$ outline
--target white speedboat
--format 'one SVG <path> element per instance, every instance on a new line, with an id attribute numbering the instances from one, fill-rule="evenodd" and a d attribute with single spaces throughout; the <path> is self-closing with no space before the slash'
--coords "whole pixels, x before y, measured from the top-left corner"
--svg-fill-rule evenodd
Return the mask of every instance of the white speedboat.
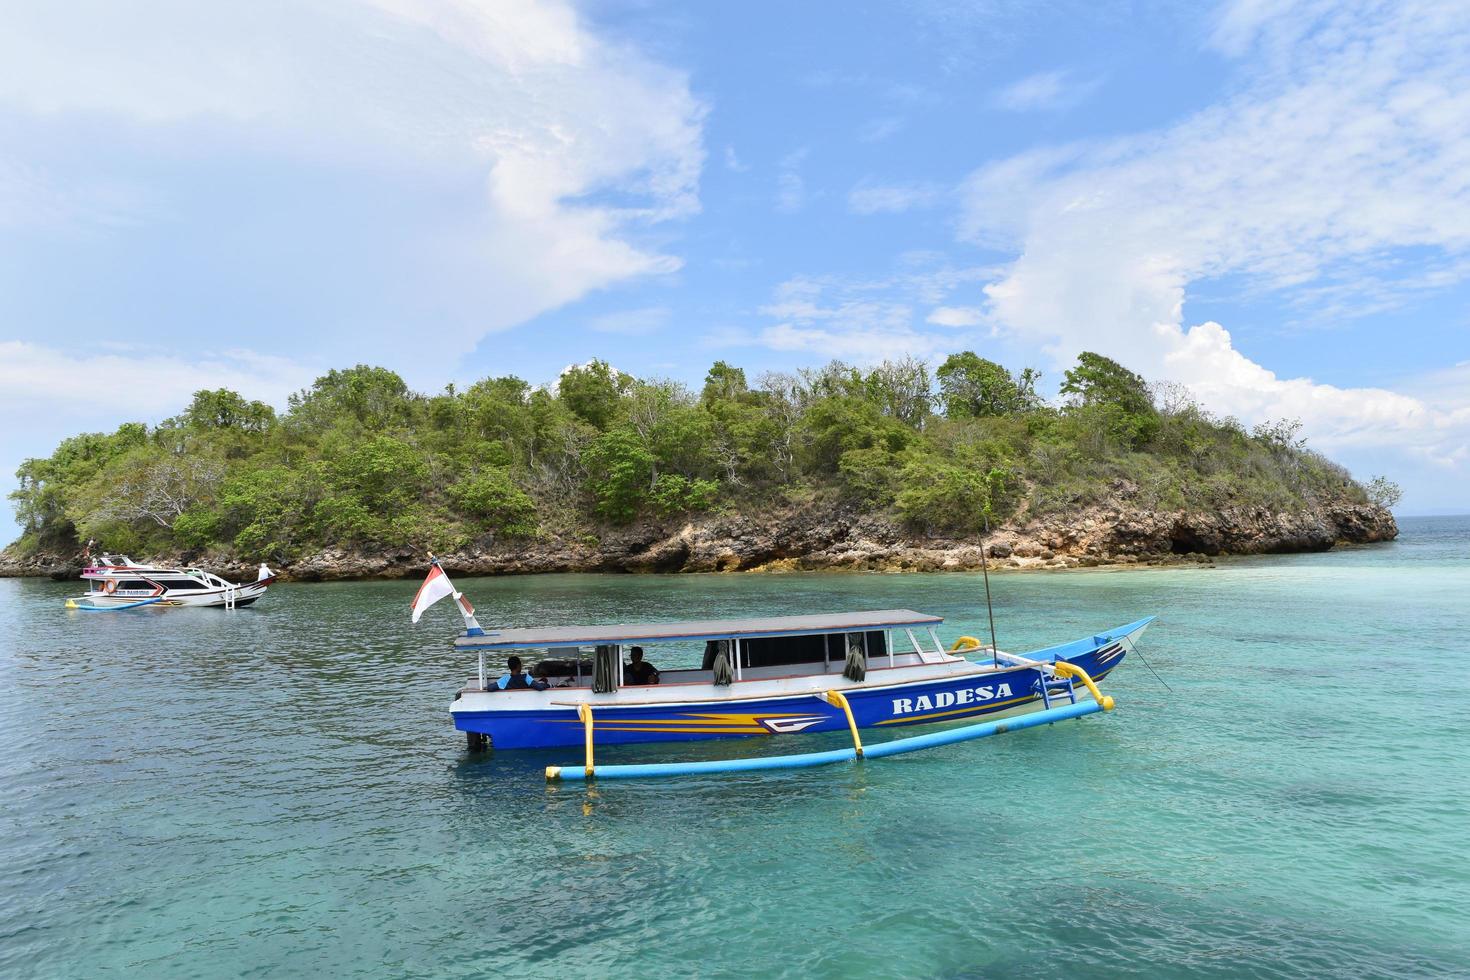
<path id="1" fill-rule="evenodd" d="M 82 570 L 82 579 L 89 582 L 89 591 L 82 596 L 67 601 L 68 608 L 92 611 L 111 611 L 148 605 L 175 606 L 213 606 L 228 608 L 248 606 L 263 596 L 276 577 L 267 565 L 261 563 L 257 580 L 246 584 L 234 583 L 198 568 L 172 568 L 134 563 L 129 557 L 104 555 Z"/>

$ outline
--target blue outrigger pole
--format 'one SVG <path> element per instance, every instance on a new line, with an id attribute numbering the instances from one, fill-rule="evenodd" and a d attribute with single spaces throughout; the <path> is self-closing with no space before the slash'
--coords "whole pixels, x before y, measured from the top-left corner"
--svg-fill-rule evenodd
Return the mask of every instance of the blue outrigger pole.
<path id="1" fill-rule="evenodd" d="M 65 608 L 88 612 L 111 612 L 128 610 L 157 603 L 163 601 L 164 596 L 157 596 L 126 604 L 111 606 L 100 606 L 80 603 L 73 599 L 67 599 Z"/>
<path id="2" fill-rule="evenodd" d="M 855 740 L 854 747 L 822 752 L 770 757 L 704 761 L 681 763 L 594 766 L 590 753 L 585 767 L 547 767 L 546 779 L 571 781 L 595 778 L 601 779 L 680 776 L 806 768 L 862 759 L 881 758 L 1026 729 L 1112 709 L 1112 698 L 1104 696 L 1102 700 L 1083 701 L 1018 717 L 946 730 L 865 746 Z"/>

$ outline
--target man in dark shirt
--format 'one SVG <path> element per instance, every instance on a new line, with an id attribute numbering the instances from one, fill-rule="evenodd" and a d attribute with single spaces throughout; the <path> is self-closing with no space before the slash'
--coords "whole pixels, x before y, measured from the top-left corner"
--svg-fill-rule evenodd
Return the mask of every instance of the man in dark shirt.
<path id="1" fill-rule="evenodd" d="M 522 663 L 519 657 L 514 655 L 509 657 L 507 663 L 510 673 L 497 679 L 497 687 L 501 690 L 515 690 L 522 689 L 547 690 L 549 686 L 547 682 L 540 680 L 533 681 L 528 675 L 522 672 Z"/>
<path id="2" fill-rule="evenodd" d="M 643 660 L 643 651 L 641 647 L 635 646 L 630 649 L 630 662 L 624 672 L 624 684 L 629 686 L 642 685 L 655 685 L 659 683 L 659 672 L 650 664 Z"/>

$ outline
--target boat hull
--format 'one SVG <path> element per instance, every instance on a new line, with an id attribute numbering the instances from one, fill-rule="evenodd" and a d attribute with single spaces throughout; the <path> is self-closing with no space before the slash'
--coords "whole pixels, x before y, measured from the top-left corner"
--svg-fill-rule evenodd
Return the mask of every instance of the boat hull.
<path id="1" fill-rule="evenodd" d="M 272 580 L 268 579 L 235 587 L 231 590 L 219 589 L 180 591 L 166 590 L 157 595 L 137 591 L 89 592 L 73 600 L 79 604 L 86 604 L 95 608 L 118 607 L 136 605 L 148 599 L 157 598 L 157 602 L 148 603 L 153 608 L 170 606 L 221 607 L 229 606 L 228 593 L 234 591 L 234 607 L 241 608 L 251 605 L 264 596 Z"/>
<path id="2" fill-rule="evenodd" d="M 1022 665 L 997 668 L 988 664 L 975 664 L 975 671 L 889 684 L 853 684 L 839 677 L 811 679 L 823 688 L 777 696 L 706 698 L 660 703 L 622 703 L 583 691 L 546 691 L 537 706 L 467 710 L 451 707 L 456 729 L 488 736 L 494 748 L 511 749 L 577 746 L 583 743 L 584 729 L 573 694 L 592 705 L 597 745 L 717 740 L 847 730 L 845 713 L 820 697 L 822 690 L 835 689 L 844 693 L 859 728 L 884 729 L 1021 714 L 1071 700 L 1067 694 L 1042 694 L 1046 678 L 1039 667 Z M 1147 622 L 1090 643 L 1083 641 L 1056 648 L 1052 658 L 1075 664 L 1100 681 L 1125 660 L 1127 644 L 1142 631 Z M 1082 686 L 1076 686 L 1076 697 L 1090 697 Z M 620 694 L 636 694 L 639 689 L 624 689 Z"/>

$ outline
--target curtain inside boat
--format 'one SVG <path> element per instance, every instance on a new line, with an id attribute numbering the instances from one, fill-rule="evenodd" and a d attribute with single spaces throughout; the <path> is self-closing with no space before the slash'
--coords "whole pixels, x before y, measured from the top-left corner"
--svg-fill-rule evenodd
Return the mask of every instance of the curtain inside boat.
<path id="1" fill-rule="evenodd" d="M 593 671 L 593 691 L 597 693 L 606 693 L 615 690 L 621 665 L 620 648 L 616 645 L 600 645 L 595 648 Z"/>
<path id="2" fill-rule="evenodd" d="M 847 653 L 843 676 L 855 682 L 864 681 L 866 670 L 866 653 L 864 643 L 864 633 L 846 633 Z"/>
<path id="3" fill-rule="evenodd" d="M 731 661 L 730 650 L 732 645 L 730 640 L 718 640 L 712 665 L 713 675 L 713 683 L 717 686 L 728 686 L 732 684 L 734 679 L 734 673 Z"/>

